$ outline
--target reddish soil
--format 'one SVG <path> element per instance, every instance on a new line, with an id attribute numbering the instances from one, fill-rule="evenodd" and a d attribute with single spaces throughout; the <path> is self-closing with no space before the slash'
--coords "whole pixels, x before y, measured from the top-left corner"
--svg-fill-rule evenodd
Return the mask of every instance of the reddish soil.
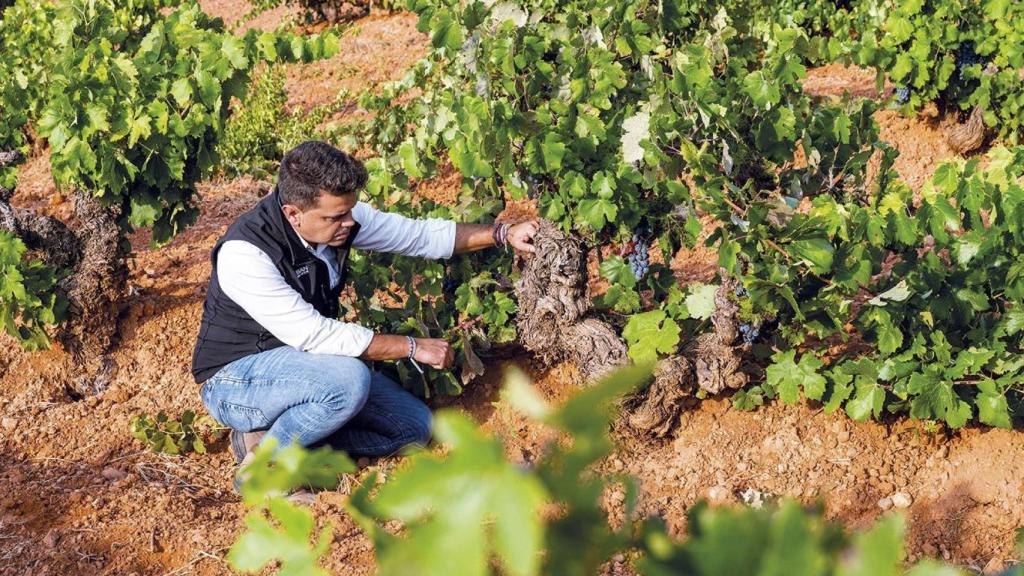
<path id="1" fill-rule="evenodd" d="M 163 456 L 143 451 L 129 433 L 129 420 L 140 413 L 202 411 L 188 368 L 209 272 L 208 251 L 230 222 L 268 190 L 268 184 L 245 178 L 227 182 L 206 182 L 201 187 L 203 213 L 198 223 L 161 250 L 150 250 L 143 232 L 135 236 L 129 298 L 120 327 L 122 340 L 110 356 L 118 366 L 104 394 L 74 402 L 67 387 L 81 368 L 61 349 L 29 354 L 4 335 L 0 340 L 0 575 L 127 574 L 228 574 L 225 551 L 242 529 L 245 510 L 230 486 L 234 463 L 223 441 L 211 447 L 209 455 Z M 1024 524 L 1024 434 L 978 428 L 947 435 L 929 432 L 921 422 L 853 423 L 840 414 L 826 415 L 816 405 L 772 405 L 753 412 L 736 412 L 725 399 L 714 399 L 687 413 L 674 438 L 663 442 L 624 447 L 601 467 L 638 475 L 643 487 L 642 510 L 663 515 L 677 534 L 685 528 L 685 510 L 702 496 L 726 504 L 746 489 L 824 503 L 828 515 L 853 527 L 863 527 L 884 513 L 877 501 L 900 490 L 910 495 L 910 556 L 933 555 L 989 572 L 1012 558 L 1014 530 Z M 357 88 L 398 75 L 423 52 L 424 37 L 414 32 L 409 14 L 362 20 L 359 34 L 347 35 L 335 63 L 294 67 L 288 74 L 295 105 L 310 106 L 330 100 L 339 87 Z M 518 461 L 535 457 L 547 441 L 547 433 L 516 414 L 499 396 L 504 364 L 518 364 L 533 376 L 541 393 L 556 404 L 572 394 L 573 366 L 534 370 L 528 357 L 490 363 L 487 374 L 461 397 L 442 403 L 469 412 L 505 441 L 510 456 Z M 882 133 L 903 151 L 901 174 L 917 185 L 927 179 L 936 162 L 949 156 L 939 129 L 928 117 L 908 118 L 881 111 Z M 336 574 L 372 574 L 374 556 L 369 542 L 342 510 L 345 491 L 320 493 L 313 509 L 320 523 L 331 522 L 336 532 L 325 566 Z M 38 156 L 22 168 L 17 201 L 65 217 L 69 212 L 50 182 L 46 156 Z M 808 84 L 830 93 L 865 91 L 864 76 L 831 68 L 809 73 Z M 707 280 L 714 274 L 714 253 L 697 251 L 678 254 L 672 265 L 684 282 Z M 450 175 L 422 184 L 421 194 L 444 202 L 457 196 L 459 179 Z M 239 0 L 208 0 L 208 9 L 226 17 L 246 12 Z M 533 214 L 532 202 L 512 204 L 503 216 L 513 221 Z M 390 460 L 372 464 L 388 472 L 396 463 Z M 349 75 L 343 65 L 358 69 Z"/>
<path id="2" fill-rule="evenodd" d="M 875 71 L 869 69 L 852 66 L 848 67 L 841 64 L 831 64 L 808 70 L 803 82 L 804 92 L 816 96 L 839 96 L 848 95 L 852 97 L 877 98 L 892 91 L 892 86 L 887 82 L 880 93 L 877 88 Z"/>

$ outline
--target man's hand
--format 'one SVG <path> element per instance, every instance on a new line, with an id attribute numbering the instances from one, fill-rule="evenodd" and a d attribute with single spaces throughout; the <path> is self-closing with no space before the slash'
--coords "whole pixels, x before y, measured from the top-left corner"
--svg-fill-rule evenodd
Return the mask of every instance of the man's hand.
<path id="1" fill-rule="evenodd" d="M 442 339 L 426 338 L 416 338 L 416 352 L 413 359 L 437 369 L 447 369 L 454 363 L 454 353 L 448 342 Z"/>
<path id="2" fill-rule="evenodd" d="M 408 358 L 410 347 L 408 336 L 402 335 L 394 335 L 376 334 L 361 357 L 368 360 L 402 360 Z M 442 339 L 426 338 L 415 338 L 416 350 L 413 360 L 437 369 L 446 369 L 454 363 L 454 353 L 448 342 Z"/>
<path id="3" fill-rule="evenodd" d="M 539 225 L 536 220 L 529 221 L 514 225 L 509 229 L 507 239 L 508 244 L 518 251 L 534 253 L 537 251 L 531 242 L 533 238 L 539 230 Z"/>

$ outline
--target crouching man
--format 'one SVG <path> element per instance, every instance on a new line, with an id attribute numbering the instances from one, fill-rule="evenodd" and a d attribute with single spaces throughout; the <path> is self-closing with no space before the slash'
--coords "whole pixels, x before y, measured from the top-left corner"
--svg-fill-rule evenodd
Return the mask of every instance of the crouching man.
<path id="1" fill-rule="evenodd" d="M 461 224 L 439 219 L 416 220 L 378 210 L 358 200 L 368 172 L 358 160 L 323 142 L 305 142 L 286 154 L 281 162 L 276 189 L 231 225 L 212 250 L 212 270 L 191 368 L 210 416 L 232 429 L 231 444 L 236 460 L 243 469 L 256 445 L 273 437 L 281 447 L 294 441 L 306 447 L 328 445 L 357 458 L 387 456 L 410 444 L 426 445 L 431 435 L 431 412 L 421 401 L 383 374 L 370 370 L 365 361 L 411 359 L 420 364 L 444 370 L 453 362 L 453 352 L 445 340 L 375 333 L 366 327 L 338 320 L 339 298 L 346 280 L 346 264 L 351 250 L 372 250 L 436 259 L 506 243 L 518 250 L 532 252 L 536 221 L 513 226 Z"/>

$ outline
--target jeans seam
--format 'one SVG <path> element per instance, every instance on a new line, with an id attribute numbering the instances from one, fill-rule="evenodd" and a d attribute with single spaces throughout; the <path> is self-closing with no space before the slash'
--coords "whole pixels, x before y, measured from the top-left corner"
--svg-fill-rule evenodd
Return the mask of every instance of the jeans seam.
<path id="1" fill-rule="evenodd" d="M 222 399 L 219 403 L 221 414 L 223 416 L 232 409 L 242 413 L 251 412 L 250 416 L 245 417 L 258 416 L 259 421 L 258 425 L 253 429 L 260 429 L 264 427 L 268 427 L 271 424 L 266 416 L 260 408 L 252 407 L 227 401 Z"/>

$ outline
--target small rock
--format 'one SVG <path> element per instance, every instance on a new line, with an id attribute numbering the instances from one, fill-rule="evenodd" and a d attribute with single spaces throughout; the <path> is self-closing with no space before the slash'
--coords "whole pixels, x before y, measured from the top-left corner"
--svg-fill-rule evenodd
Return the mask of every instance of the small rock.
<path id="1" fill-rule="evenodd" d="M 772 495 L 753 488 L 748 488 L 740 494 L 744 503 L 753 508 L 761 509 L 763 505 L 773 497 Z"/>
<path id="2" fill-rule="evenodd" d="M 939 552 L 938 548 L 932 543 L 927 542 L 922 545 L 922 549 L 924 553 L 928 556 L 933 558 L 937 556 Z"/>
<path id="3" fill-rule="evenodd" d="M 707 496 L 708 501 L 714 504 L 723 504 L 731 502 L 733 498 L 731 491 L 725 486 L 718 485 L 708 489 Z"/>
<path id="4" fill-rule="evenodd" d="M 837 436 L 838 442 L 846 442 L 850 439 L 851 435 L 849 431 L 844 429 L 838 432 Z"/>
<path id="5" fill-rule="evenodd" d="M 890 510 L 893 506 L 893 501 L 890 497 L 885 497 L 878 500 L 877 504 L 880 509 L 884 510 Z"/>
<path id="6" fill-rule="evenodd" d="M 13 418 L 7 417 L 3 417 L 5 418 L 0 419 L 0 425 L 4 430 L 11 431 L 17 426 L 17 421 Z"/>
<path id="7" fill-rule="evenodd" d="M 108 466 L 103 469 L 101 473 L 102 477 L 110 481 L 117 481 L 122 479 L 126 477 L 127 473 L 119 468 L 113 467 Z"/>
<path id="8" fill-rule="evenodd" d="M 912 497 L 908 493 L 904 492 L 896 492 L 891 498 L 893 505 L 897 508 L 902 509 L 909 508 L 913 502 Z"/>
<path id="9" fill-rule="evenodd" d="M 366 457 L 362 457 L 357 460 L 357 466 L 360 468 L 365 468 L 369 466 L 370 460 Z"/>

